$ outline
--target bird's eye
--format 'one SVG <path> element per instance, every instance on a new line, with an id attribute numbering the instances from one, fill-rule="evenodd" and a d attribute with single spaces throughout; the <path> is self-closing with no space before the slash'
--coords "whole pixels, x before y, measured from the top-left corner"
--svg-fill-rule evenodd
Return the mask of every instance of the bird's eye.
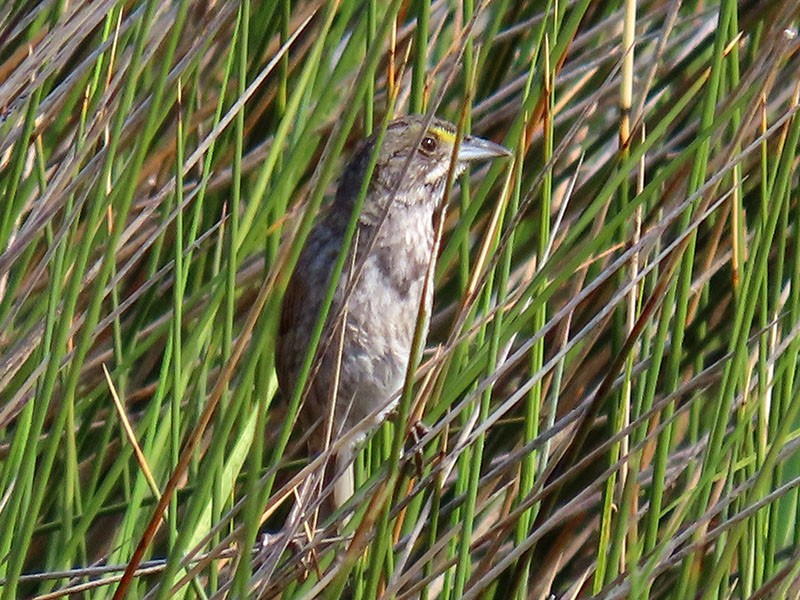
<path id="1" fill-rule="evenodd" d="M 436 150 L 438 143 L 436 139 L 432 136 L 427 136 L 422 139 L 420 144 L 420 148 L 424 153 L 428 154 L 432 153 Z"/>

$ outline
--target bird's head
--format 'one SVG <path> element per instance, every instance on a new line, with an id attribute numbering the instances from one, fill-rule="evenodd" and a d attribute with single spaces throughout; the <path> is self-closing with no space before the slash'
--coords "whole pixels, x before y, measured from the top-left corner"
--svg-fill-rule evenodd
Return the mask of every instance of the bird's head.
<path id="1" fill-rule="evenodd" d="M 435 205 L 442 201 L 449 168 L 456 144 L 456 127 L 449 122 L 435 118 L 425 128 L 427 117 L 420 115 L 409 115 L 394 120 L 387 127 L 372 175 L 364 210 L 373 214 L 380 212 L 388 200 L 403 205 L 429 204 Z M 355 202 L 371 156 L 375 149 L 376 137 L 372 136 L 366 140 L 347 165 L 338 190 L 337 201 Z M 473 136 L 464 136 L 458 149 L 455 166 L 456 175 L 460 174 L 470 162 L 507 156 L 511 153 L 499 144 Z"/>

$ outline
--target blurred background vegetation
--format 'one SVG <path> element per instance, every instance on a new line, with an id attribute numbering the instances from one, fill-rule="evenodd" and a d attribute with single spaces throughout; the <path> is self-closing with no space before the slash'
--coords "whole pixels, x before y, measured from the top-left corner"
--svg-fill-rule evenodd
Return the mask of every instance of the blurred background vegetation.
<path id="1" fill-rule="evenodd" d="M 0 598 L 173 598 L 270 597 L 427 598 L 800 598 L 798 361 L 800 322 L 797 2 L 736 1 L 282 0 L 97 0 L 86 2 L 7 0 L 0 13 Z M 314 507 L 308 488 L 319 463 L 309 462 L 291 416 L 297 406 L 275 388 L 273 345 L 282 289 L 317 209 L 332 195 L 340 167 L 358 140 L 382 125 L 393 113 L 431 112 L 514 149 L 514 160 L 476 169 L 452 188 L 437 274 L 437 295 L 427 352 L 401 407 L 409 421 L 385 424 L 358 459 L 359 492 L 333 522 L 314 524 L 291 506 Z M 415 418 L 430 428 L 417 443 L 405 438 Z"/>

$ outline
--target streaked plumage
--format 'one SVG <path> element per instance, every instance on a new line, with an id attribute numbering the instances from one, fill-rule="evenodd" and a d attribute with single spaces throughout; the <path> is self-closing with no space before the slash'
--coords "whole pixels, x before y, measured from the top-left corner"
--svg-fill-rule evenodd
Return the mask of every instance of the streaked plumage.
<path id="1" fill-rule="evenodd" d="M 442 200 L 456 136 L 454 125 L 435 118 L 425 131 L 425 116 L 408 116 L 397 119 L 387 127 L 342 276 L 338 282 L 320 346 L 330 339 L 326 348 L 317 348 L 319 367 L 309 385 L 300 421 L 309 427 L 322 417 L 323 426 L 316 429 L 310 443 L 312 452 L 322 452 L 328 439 L 333 440 L 359 424 L 362 432 L 336 456 L 338 472 L 351 465 L 354 448 L 367 432 L 378 425 L 395 403 L 407 369 L 420 302 L 434 244 L 433 213 Z M 279 383 L 285 395 L 291 395 L 308 349 L 309 339 L 329 284 L 329 277 L 341 249 L 345 232 L 375 144 L 373 136 L 361 143 L 343 172 L 334 202 L 326 209 L 309 235 L 289 283 L 282 307 L 276 362 Z M 503 147 L 468 135 L 461 143 L 456 169 L 460 173 L 470 161 L 508 155 Z M 337 506 L 353 494 L 351 468 L 334 491 Z M 334 328 L 333 316 L 342 313 L 346 290 L 353 275 L 359 275 L 340 320 Z M 423 303 L 428 316 L 432 302 L 432 284 Z M 325 426 L 335 405 L 329 439 Z"/>

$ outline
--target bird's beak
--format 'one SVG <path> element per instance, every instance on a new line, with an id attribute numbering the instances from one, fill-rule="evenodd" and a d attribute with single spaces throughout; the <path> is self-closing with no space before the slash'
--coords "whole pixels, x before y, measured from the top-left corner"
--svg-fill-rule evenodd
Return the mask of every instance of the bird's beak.
<path id="1" fill-rule="evenodd" d="M 511 156 L 511 152 L 505 147 L 490 141 L 480 138 L 472 136 L 465 136 L 460 144 L 458 155 L 458 161 L 463 163 L 494 158 Z"/>

